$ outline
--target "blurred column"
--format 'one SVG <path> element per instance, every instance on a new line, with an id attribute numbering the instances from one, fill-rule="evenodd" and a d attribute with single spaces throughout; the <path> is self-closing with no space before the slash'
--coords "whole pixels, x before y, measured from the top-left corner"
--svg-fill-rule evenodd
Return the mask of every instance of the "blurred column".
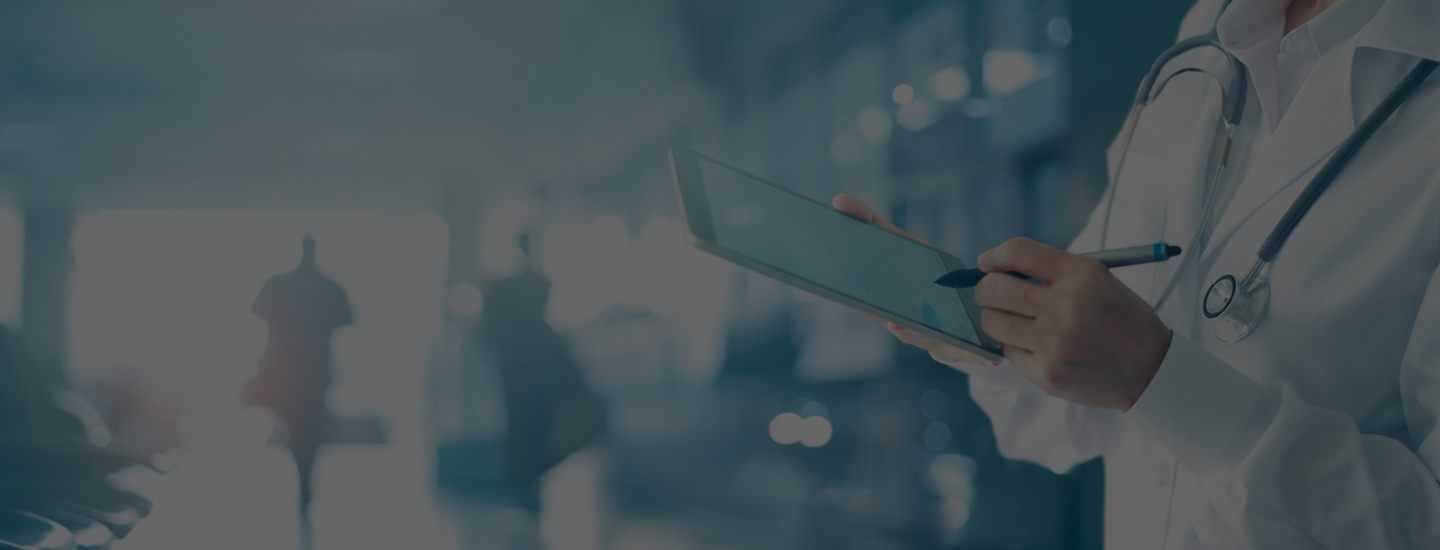
<path id="1" fill-rule="evenodd" d="M 444 193 L 443 213 L 449 229 L 449 243 L 446 288 L 463 283 L 478 285 L 477 277 L 477 258 L 479 230 L 479 214 L 480 207 L 478 185 L 462 181 L 454 181 L 447 186 Z"/>
<path id="2" fill-rule="evenodd" d="M 59 199 L 27 199 L 22 206 L 23 228 L 22 282 L 20 319 L 21 327 L 36 362 L 57 380 L 63 377 L 63 364 L 67 327 L 66 313 L 68 308 L 67 297 L 68 284 L 73 264 L 70 244 L 75 214 L 73 206 L 67 201 Z"/>

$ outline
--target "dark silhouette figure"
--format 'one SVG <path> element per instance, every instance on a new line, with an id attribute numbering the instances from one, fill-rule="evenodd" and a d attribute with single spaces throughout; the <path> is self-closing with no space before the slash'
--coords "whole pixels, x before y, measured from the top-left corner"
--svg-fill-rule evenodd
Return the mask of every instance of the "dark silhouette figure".
<path id="1" fill-rule="evenodd" d="M 255 377 L 245 389 L 248 403 L 270 408 L 284 424 L 288 433 L 287 446 L 293 456 L 299 476 L 299 499 L 301 514 L 307 517 L 312 494 L 311 476 L 317 452 L 328 434 L 331 417 L 324 398 L 331 382 L 331 341 L 334 330 L 354 323 L 348 296 L 339 285 L 319 271 L 315 263 L 315 240 L 308 236 L 302 241 L 303 253 L 299 265 L 291 272 L 273 276 L 265 283 L 251 310 L 268 324 L 269 331 L 268 346 Z"/>
<path id="2" fill-rule="evenodd" d="M 505 441 L 505 464 L 509 479 L 524 483 L 537 479 L 552 466 L 589 442 L 603 430 L 603 409 L 599 401 L 585 386 L 579 367 L 571 356 L 566 340 L 549 325 L 544 314 L 550 291 L 550 282 L 528 267 L 523 274 L 494 282 L 485 293 L 478 330 L 480 342 L 499 367 L 509 424 Z M 520 244 L 523 251 L 529 256 L 528 238 L 522 237 Z"/>

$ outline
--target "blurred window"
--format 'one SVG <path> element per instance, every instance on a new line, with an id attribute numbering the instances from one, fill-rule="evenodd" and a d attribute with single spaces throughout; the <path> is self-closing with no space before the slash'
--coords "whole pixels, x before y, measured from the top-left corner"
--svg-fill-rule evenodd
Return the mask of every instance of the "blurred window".
<path id="1" fill-rule="evenodd" d="M 703 387 L 713 381 L 723 358 L 725 323 L 731 312 L 733 267 L 696 250 L 686 243 L 678 221 L 649 219 L 636 234 L 625 219 L 613 213 L 595 214 L 563 206 L 557 207 L 536 242 L 541 270 L 553 285 L 545 316 L 552 326 L 569 337 L 593 390 L 603 395 L 633 394 L 676 387 Z"/>

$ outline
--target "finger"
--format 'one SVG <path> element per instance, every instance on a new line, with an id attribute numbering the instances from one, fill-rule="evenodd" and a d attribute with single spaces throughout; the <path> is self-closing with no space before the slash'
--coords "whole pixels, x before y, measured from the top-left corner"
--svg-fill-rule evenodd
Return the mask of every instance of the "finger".
<path id="1" fill-rule="evenodd" d="M 1060 271 L 1059 266 L 1068 254 L 1057 249 L 1030 239 L 1017 237 L 1009 240 L 981 254 L 977 261 L 977 266 L 983 271 L 989 273 L 1001 271 L 1016 271 L 1048 281 L 1054 281 Z"/>
<path id="2" fill-rule="evenodd" d="M 872 223 L 876 216 L 874 211 L 868 204 L 856 197 L 847 193 L 839 193 L 833 197 L 831 205 L 835 210 L 865 222 Z"/>
<path id="3" fill-rule="evenodd" d="M 1048 287 L 1035 284 L 1004 273 L 991 273 L 984 276 L 975 287 L 975 298 L 981 307 L 1002 310 L 1032 318 L 1039 316 L 1044 293 L 1050 291 Z"/>
<path id="4" fill-rule="evenodd" d="M 928 346 L 934 344 L 931 338 L 914 330 L 894 322 L 885 322 L 886 329 L 900 341 L 909 345 L 929 350 Z"/>
<path id="5" fill-rule="evenodd" d="M 886 322 L 885 327 L 899 340 L 903 343 L 930 352 L 936 360 L 949 363 L 963 363 L 993 367 L 998 366 L 996 362 L 970 352 L 962 348 L 922 333 L 898 323 Z"/>
<path id="6" fill-rule="evenodd" d="M 1002 345 L 1002 354 L 1015 365 L 1018 367 L 1027 367 L 1032 364 L 1032 360 L 1035 354 L 1032 350 L 1012 345 Z"/>
<path id="7" fill-rule="evenodd" d="M 1039 339 L 1036 320 L 1006 311 L 996 309 L 984 308 L 981 313 L 981 329 L 993 339 L 1007 345 L 1019 346 L 1031 351 L 1037 347 Z"/>
<path id="8" fill-rule="evenodd" d="M 1041 379 L 1035 353 L 1031 350 L 1017 346 L 1005 345 L 1002 348 L 1002 353 L 1016 371 L 1029 380 L 1034 381 Z"/>
<path id="9" fill-rule="evenodd" d="M 911 331 L 909 328 L 891 321 L 883 321 L 883 326 L 894 335 L 898 337 L 903 333 Z"/>
<path id="10" fill-rule="evenodd" d="M 903 343 L 914 347 L 930 351 L 934 343 L 926 336 L 906 327 L 893 323 L 887 323 L 886 328 L 894 337 Z"/>
<path id="11" fill-rule="evenodd" d="M 839 193 L 832 200 L 832 208 L 849 216 L 917 241 L 934 248 L 933 244 L 902 229 L 877 214 L 870 205 L 852 195 L 845 193 Z"/>
<path id="12" fill-rule="evenodd" d="M 939 349 L 932 349 L 928 350 L 934 359 L 940 362 L 949 364 L 960 363 L 972 365 L 978 365 L 992 368 L 996 367 L 1000 364 L 995 361 L 972 353 L 956 346 L 946 345 Z"/>

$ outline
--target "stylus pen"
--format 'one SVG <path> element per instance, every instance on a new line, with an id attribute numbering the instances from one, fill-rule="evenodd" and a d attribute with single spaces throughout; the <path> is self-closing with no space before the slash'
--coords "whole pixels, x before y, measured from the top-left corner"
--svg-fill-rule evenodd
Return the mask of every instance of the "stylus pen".
<path id="1" fill-rule="evenodd" d="M 1164 261 L 1181 254 L 1182 250 L 1179 246 L 1161 242 L 1153 244 L 1086 253 L 1082 255 L 1098 261 L 1108 268 L 1116 268 L 1126 266 Z M 951 288 L 967 288 L 975 286 L 987 274 L 976 267 L 949 272 L 934 281 L 938 285 Z M 1022 279 L 1032 279 L 1027 275 L 1013 271 L 1005 273 Z"/>

